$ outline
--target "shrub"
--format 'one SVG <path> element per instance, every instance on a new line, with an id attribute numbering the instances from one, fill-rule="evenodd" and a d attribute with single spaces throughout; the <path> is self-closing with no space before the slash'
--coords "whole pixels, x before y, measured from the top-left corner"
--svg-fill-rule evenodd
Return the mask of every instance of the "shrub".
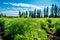
<path id="1" fill-rule="evenodd" d="M 40 22 L 35 20 L 31 18 L 25 18 L 27 19 L 22 18 L 20 19 L 15 20 L 17 19 L 13 20 L 11 20 L 6 24 L 5 25 L 5 36 L 13 35 L 14 39 L 15 40 L 26 40 L 24 39 L 29 40 L 48 40 L 46 32 L 40 28 L 40 23 L 39 25 Z"/>
<path id="2" fill-rule="evenodd" d="M 0 27 L 4 27 L 4 19 L 2 17 L 0 20 Z"/>

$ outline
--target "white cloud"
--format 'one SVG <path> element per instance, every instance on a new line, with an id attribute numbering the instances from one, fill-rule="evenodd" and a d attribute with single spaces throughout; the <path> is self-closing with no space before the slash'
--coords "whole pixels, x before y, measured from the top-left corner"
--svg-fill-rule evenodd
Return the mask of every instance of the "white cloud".
<path id="1" fill-rule="evenodd" d="M 8 16 L 18 16 L 18 11 L 12 10 L 5 10 L 7 11 L 3 11 L 0 13 L 6 14 Z"/>
<path id="2" fill-rule="evenodd" d="M 16 7 L 12 7 L 12 8 L 6 8 L 11 10 L 7 10 L 2 12 L 2 13 L 7 14 L 8 16 L 17 16 L 18 15 L 18 12 L 19 10 L 31 10 L 28 8 L 35 9 L 36 8 L 36 9 L 42 9 L 42 12 L 43 12 L 44 7 L 46 8 L 47 6 L 36 6 L 36 5 L 32 5 L 32 4 L 25 4 L 25 3 L 10 3 L 10 2 L 8 3 L 5 2 L 5 3 L 2 4 L 8 4 L 13 6 L 18 6 L 19 8 Z M 51 6 L 48 6 L 50 8 L 49 10 L 49 13 L 50 13 Z M 21 8 L 21 7 L 24 7 L 24 8 Z M 22 6 L 20 7 L 20 6 Z"/>
<path id="3" fill-rule="evenodd" d="M 8 2 L 10 3 L 3 3 L 5 4 L 9 4 L 13 6 L 18 6 L 27 7 L 39 9 L 43 9 L 43 6 L 39 6 L 30 4 L 20 3 L 12 3 Z"/>

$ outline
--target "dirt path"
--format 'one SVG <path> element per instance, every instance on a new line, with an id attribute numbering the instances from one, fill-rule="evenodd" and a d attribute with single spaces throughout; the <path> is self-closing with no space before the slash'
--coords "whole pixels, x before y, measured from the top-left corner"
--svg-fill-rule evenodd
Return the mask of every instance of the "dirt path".
<path id="1" fill-rule="evenodd" d="M 47 35 L 49 38 L 49 40 L 56 40 L 60 40 L 60 37 L 55 36 L 53 32 L 49 31 L 46 30 L 47 34 Z M 54 39 L 54 38 L 55 38 L 56 39 Z"/>

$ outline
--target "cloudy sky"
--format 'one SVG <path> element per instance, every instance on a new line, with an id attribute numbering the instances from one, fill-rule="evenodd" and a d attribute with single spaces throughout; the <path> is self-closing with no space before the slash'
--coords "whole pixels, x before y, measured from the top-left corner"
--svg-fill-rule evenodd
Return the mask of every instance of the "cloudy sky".
<path id="1" fill-rule="evenodd" d="M 55 5 L 60 6 L 60 0 L 0 0 L 0 13 L 6 14 L 8 16 L 17 16 L 18 15 L 18 11 L 21 10 L 32 10 L 36 8 L 37 9 L 43 9 L 43 8 L 48 6 L 49 7 L 53 4 L 57 4 Z"/>

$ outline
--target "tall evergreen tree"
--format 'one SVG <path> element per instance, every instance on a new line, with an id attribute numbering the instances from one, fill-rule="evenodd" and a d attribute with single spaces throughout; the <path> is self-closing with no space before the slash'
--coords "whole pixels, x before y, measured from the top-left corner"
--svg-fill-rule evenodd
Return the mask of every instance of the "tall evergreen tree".
<path id="1" fill-rule="evenodd" d="M 37 17 L 40 18 L 41 16 L 40 17 L 41 11 L 42 10 L 37 10 Z"/>
<path id="2" fill-rule="evenodd" d="M 55 10 L 54 8 L 55 17 L 57 17 L 57 8 L 58 8 L 55 3 Z"/>
<path id="3" fill-rule="evenodd" d="M 60 8 L 58 8 L 58 17 L 60 17 Z"/>
<path id="4" fill-rule="evenodd" d="M 28 11 L 26 11 L 26 17 L 28 17 Z"/>
<path id="5" fill-rule="evenodd" d="M 48 12 L 48 9 L 44 8 L 44 17 L 48 17 L 48 13 L 47 15 Z"/>
<path id="6" fill-rule="evenodd" d="M 26 12 L 22 12 L 22 17 L 26 17 L 26 14 L 25 16 Z"/>
<path id="7" fill-rule="evenodd" d="M 44 18 L 45 16 L 45 7 L 44 9 Z"/>
<path id="8" fill-rule="evenodd" d="M 21 15 L 21 11 L 19 9 L 19 17 L 23 16 Z"/>
<path id="9" fill-rule="evenodd" d="M 37 16 L 37 10 L 35 8 L 34 13 L 34 18 L 38 17 Z"/>
<path id="10" fill-rule="evenodd" d="M 33 11 L 29 11 L 29 15 L 30 17 L 34 17 Z"/>
<path id="11" fill-rule="evenodd" d="M 50 17 L 54 17 L 54 4 L 52 4 L 51 11 Z"/>
<path id="12" fill-rule="evenodd" d="M 49 12 L 49 8 L 47 6 L 46 11 L 46 17 L 48 17 Z"/>

